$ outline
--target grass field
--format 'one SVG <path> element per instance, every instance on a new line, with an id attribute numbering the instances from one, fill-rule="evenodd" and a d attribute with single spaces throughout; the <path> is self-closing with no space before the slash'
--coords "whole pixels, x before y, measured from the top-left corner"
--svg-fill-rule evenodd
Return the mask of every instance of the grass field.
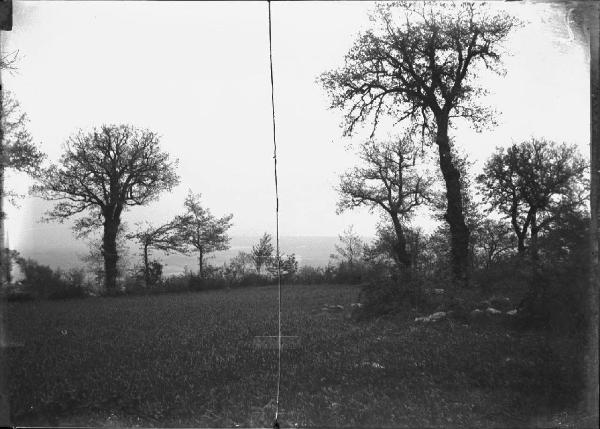
<path id="1" fill-rule="evenodd" d="M 255 337 L 277 334 L 277 290 L 274 286 L 170 295 L 10 303 L 7 318 L 11 338 L 23 346 L 7 348 L 12 423 L 20 425 L 44 425 L 244 427 L 271 426 L 274 414 L 277 350 L 255 344 Z M 359 297 L 356 286 L 322 286 L 285 286 L 283 293 L 283 334 L 299 336 L 298 343 L 283 351 L 280 416 L 281 426 L 440 427 L 514 427 L 560 425 L 577 401 L 572 338 L 548 338 L 539 332 L 518 332 L 495 324 L 465 325 L 445 321 L 434 324 L 414 323 L 414 314 L 363 322 L 350 321 L 346 312 L 322 312 L 323 304 L 339 304 L 346 308 Z"/>

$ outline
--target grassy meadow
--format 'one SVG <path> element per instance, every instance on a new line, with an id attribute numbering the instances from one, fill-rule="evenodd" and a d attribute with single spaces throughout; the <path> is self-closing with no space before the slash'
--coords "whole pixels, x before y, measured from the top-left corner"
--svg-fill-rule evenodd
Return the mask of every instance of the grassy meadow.
<path id="1" fill-rule="evenodd" d="M 277 358 L 277 349 L 255 343 L 255 337 L 277 334 L 277 287 L 258 287 L 193 293 L 8 303 L 7 323 L 12 342 L 22 345 L 6 348 L 12 423 L 18 425 L 182 427 L 270 427 L 273 421 Z M 283 335 L 298 336 L 298 340 L 283 350 L 280 416 L 281 427 L 503 427 L 560 426 L 574 420 L 571 413 L 577 402 L 577 362 L 573 362 L 574 338 L 547 336 L 542 332 L 509 329 L 501 323 L 462 324 L 448 320 L 427 324 L 414 322 L 415 312 L 358 322 L 350 317 L 350 304 L 358 301 L 359 289 L 352 285 L 283 286 Z M 324 311 L 324 304 L 344 306 L 342 311 Z"/>

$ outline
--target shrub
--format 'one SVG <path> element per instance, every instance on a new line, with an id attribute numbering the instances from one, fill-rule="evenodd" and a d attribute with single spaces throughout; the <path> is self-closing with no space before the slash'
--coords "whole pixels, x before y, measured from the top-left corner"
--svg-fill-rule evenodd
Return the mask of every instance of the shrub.
<path id="1" fill-rule="evenodd" d="M 29 301 L 35 298 L 31 292 L 24 289 L 22 284 L 23 283 L 19 282 L 15 284 L 8 284 L 2 291 L 1 297 L 5 300 L 11 302 Z"/>
<path id="2" fill-rule="evenodd" d="M 427 300 L 420 281 L 416 280 L 401 282 L 396 279 L 380 279 L 368 282 L 361 290 L 360 299 L 362 306 L 356 309 L 354 316 L 359 320 L 361 320 L 388 314 L 414 309 L 418 309 L 426 306 Z"/>
<path id="3" fill-rule="evenodd" d="M 22 291 L 36 298 L 57 299 L 74 298 L 83 297 L 87 295 L 83 284 L 84 280 L 84 273 L 80 270 L 74 269 L 64 273 L 59 269 L 55 271 L 48 266 L 39 264 L 37 261 L 27 258 L 19 258 L 17 262 L 23 274 L 24 278 L 21 283 L 23 288 Z"/>
<path id="4" fill-rule="evenodd" d="M 81 269 L 74 268 L 64 272 L 57 270 L 56 273 L 59 277 L 59 281 L 53 290 L 51 290 L 48 296 L 49 299 L 57 299 L 80 298 L 88 295 L 85 286 L 85 272 Z"/>
<path id="5" fill-rule="evenodd" d="M 589 280 L 589 219 L 580 213 L 568 213 L 562 217 L 562 223 L 556 225 L 540 238 L 540 268 L 536 279 L 529 273 L 527 278 L 532 286 L 521 303 L 523 316 L 520 321 L 525 327 L 539 327 L 553 330 L 573 333 L 583 331 L 586 323 L 586 310 L 588 306 L 586 294 Z"/>
<path id="6" fill-rule="evenodd" d="M 302 284 L 316 284 L 325 283 L 327 279 L 326 278 L 324 269 L 319 267 L 317 268 L 310 266 L 304 266 L 300 267 L 296 274 L 295 283 Z"/>

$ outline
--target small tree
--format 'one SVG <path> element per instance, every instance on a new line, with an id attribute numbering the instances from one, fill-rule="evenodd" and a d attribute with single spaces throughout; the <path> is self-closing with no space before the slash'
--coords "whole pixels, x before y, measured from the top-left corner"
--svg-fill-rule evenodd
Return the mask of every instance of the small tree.
<path id="1" fill-rule="evenodd" d="M 283 281 L 288 281 L 294 276 L 298 269 L 298 263 L 296 259 L 295 254 L 282 254 L 280 258 L 279 271 L 281 275 Z M 271 275 L 275 277 L 278 275 L 277 258 L 273 258 L 267 268 Z"/>
<path id="2" fill-rule="evenodd" d="M 393 245 L 394 259 L 401 268 L 409 269 L 411 264 L 411 259 L 406 247 L 405 226 L 406 221 L 412 216 L 414 209 L 429 199 L 430 189 L 433 180 L 425 173 L 419 152 L 410 134 L 405 134 L 403 137 L 393 142 L 377 144 L 371 141 L 365 143 L 361 146 L 360 157 L 364 166 L 356 167 L 341 176 L 338 191 L 340 198 L 338 205 L 338 211 L 361 206 L 382 210 L 391 221 L 395 237 Z"/>
<path id="3" fill-rule="evenodd" d="M 272 238 L 270 234 L 265 233 L 260 239 L 258 244 L 252 247 L 252 260 L 256 268 L 257 273 L 260 274 L 262 266 L 268 266 L 272 260 L 273 256 L 274 249 L 271 243 Z"/>
<path id="4" fill-rule="evenodd" d="M 244 278 L 248 271 L 254 264 L 253 257 L 251 253 L 240 251 L 236 256 L 231 259 L 228 266 L 226 271 L 232 282 L 240 280 Z"/>
<path id="5" fill-rule="evenodd" d="M 353 226 L 351 225 L 342 234 L 338 236 L 341 245 L 335 245 L 335 248 L 338 255 L 332 255 L 333 259 L 341 258 L 342 261 L 347 262 L 351 271 L 352 271 L 357 263 L 362 259 L 364 248 L 364 243 L 360 238 L 353 230 Z"/>
<path id="6" fill-rule="evenodd" d="M 5 280 L 9 281 L 10 273 L 10 267 L 4 265 L 6 259 L 2 252 L 4 236 L 4 221 L 5 217 L 4 206 L 4 201 L 7 196 L 13 204 L 18 195 L 10 190 L 6 189 L 5 182 L 6 171 L 9 170 L 26 173 L 33 176 L 37 173 L 45 156 L 36 146 L 31 135 L 27 129 L 28 118 L 21 110 L 18 102 L 9 92 L 0 90 L 0 238 L 0 284 L 4 284 Z M 0 68 L 9 67 L 2 57 L 0 61 Z"/>
<path id="7" fill-rule="evenodd" d="M 204 266 L 205 258 L 211 253 L 228 249 L 230 238 L 227 233 L 231 225 L 232 214 L 217 218 L 211 214 L 209 209 L 203 208 L 200 201 L 200 194 L 194 194 L 190 189 L 184 203 L 185 214 L 177 218 L 179 234 L 187 247 L 186 252 L 188 252 L 192 249 L 198 252 L 199 275 L 202 279 L 204 275 Z"/>
<path id="8" fill-rule="evenodd" d="M 100 227 L 103 229 L 102 253 L 104 259 L 105 287 L 109 293 L 116 291 L 117 264 L 119 257 L 116 245 L 116 240 L 122 214 L 129 206 L 144 205 L 156 199 L 161 192 L 172 189 L 179 181 L 175 171 L 175 164 L 170 161 L 168 154 L 160 151 L 158 135 L 148 130 L 142 130 L 126 125 L 104 125 L 86 133 L 80 131 L 68 139 L 64 147 L 64 152 L 58 165 L 52 165 L 40 174 L 40 184 L 33 186 L 33 192 L 46 199 L 59 202 L 47 214 L 47 219 L 60 221 L 87 212 L 89 216 L 79 219 L 75 224 L 75 230 L 95 229 Z"/>
<path id="9" fill-rule="evenodd" d="M 170 222 L 157 227 L 147 222 L 137 223 L 137 232 L 126 235 L 126 238 L 138 241 L 142 252 L 143 264 L 142 272 L 144 277 L 145 286 L 147 287 L 151 284 L 151 279 L 159 279 L 156 275 L 159 262 L 149 260 L 151 250 L 157 250 L 162 251 L 168 254 L 174 252 L 185 252 L 185 247 L 182 238 L 179 234 L 179 226 L 176 220 Z"/>

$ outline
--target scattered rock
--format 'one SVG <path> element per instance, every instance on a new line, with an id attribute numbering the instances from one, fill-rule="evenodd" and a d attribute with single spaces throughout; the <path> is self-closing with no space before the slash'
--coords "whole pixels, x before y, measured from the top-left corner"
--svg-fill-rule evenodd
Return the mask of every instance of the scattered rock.
<path id="1" fill-rule="evenodd" d="M 322 311 L 343 311 L 344 309 L 345 308 L 341 305 L 335 305 L 325 304 L 325 305 L 322 309 Z"/>
<path id="2" fill-rule="evenodd" d="M 370 366 L 374 368 L 380 369 L 384 369 L 384 366 L 376 362 L 363 361 L 362 364 L 364 366 Z"/>
<path id="3" fill-rule="evenodd" d="M 427 323 L 432 322 L 436 322 L 446 318 L 447 314 L 446 312 L 441 311 L 432 314 L 428 316 L 424 316 L 415 318 L 414 322 L 422 322 Z"/>

